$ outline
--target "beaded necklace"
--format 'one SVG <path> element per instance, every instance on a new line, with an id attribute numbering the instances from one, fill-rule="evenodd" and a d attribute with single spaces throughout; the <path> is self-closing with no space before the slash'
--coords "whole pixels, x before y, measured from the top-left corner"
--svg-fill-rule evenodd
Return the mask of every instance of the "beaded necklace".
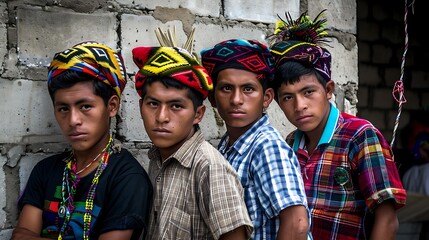
<path id="1" fill-rule="evenodd" d="M 76 187 L 79 181 L 80 181 L 80 177 L 76 173 L 76 161 L 72 160 L 74 160 L 73 151 L 66 160 L 66 165 L 63 173 L 61 194 L 62 196 L 62 202 L 58 210 L 59 217 L 64 218 L 64 221 L 61 228 L 58 238 L 58 240 L 62 240 L 69 222 L 72 214 L 75 208 L 73 204 L 74 200 L 73 198 L 76 192 Z M 95 198 L 95 192 L 98 185 L 99 178 L 107 166 L 110 156 L 113 151 L 111 145 L 112 141 L 112 137 L 111 135 L 109 141 L 105 148 L 101 151 L 102 157 L 94 175 L 90 188 L 89 188 L 85 202 L 85 208 L 83 228 L 83 239 L 88 240 L 90 229 L 92 217 L 91 216 L 93 208 L 93 202 Z M 95 157 L 98 158 L 99 156 Z"/>

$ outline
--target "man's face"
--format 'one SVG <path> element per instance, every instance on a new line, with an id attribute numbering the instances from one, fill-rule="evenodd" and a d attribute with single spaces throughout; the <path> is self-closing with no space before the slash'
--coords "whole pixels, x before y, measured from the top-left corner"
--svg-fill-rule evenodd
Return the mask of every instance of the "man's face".
<path id="1" fill-rule="evenodd" d="M 188 96 L 188 89 L 177 89 L 173 87 L 166 87 L 160 82 L 154 82 L 146 86 L 146 94 L 140 101 L 140 111 L 146 131 L 154 145 L 157 146 L 163 159 L 168 157 L 180 148 L 183 143 L 193 135 L 194 131 L 194 125 L 201 121 L 204 114 L 205 106 L 199 106 L 195 112 L 192 100 Z"/>
<path id="2" fill-rule="evenodd" d="M 329 99 L 331 99 L 334 88 L 334 84 L 333 81 L 329 81 L 326 86 L 326 88 L 318 81 L 315 75 L 304 75 L 300 77 L 299 81 L 293 84 L 287 84 L 283 83 L 278 90 L 278 103 L 288 120 L 301 131 L 309 133 L 314 131 L 322 133 L 329 114 L 330 106 Z"/>
<path id="3" fill-rule="evenodd" d="M 220 115 L 226 124 L 228 132 L 234 132 L 239 135 L 243 134 L 248 129 L 257 121 L 262 117 L 263 110 L 269 106 L 273 98 L 273 93 L 272 89 L 264 90 L 255 73 L 243 70 L 229 68 L 231 69 L 225 69 L 219 72 L 216 85 L 214 89 L 214 107 L 216 107 Z"/>
<path id="4" fill-rule="evenodd" d="M 77 83 L 69 88 L 57 90 L 54 94 L 54 111 L 55 117 L 61 129 L 63 134 L 71 145 L 75 152 L 82 152 L 89 153 L 92 151 L 99 152 L 106 145 L 109 136 L 110 118 L 116 115 L 119 105 L 119 100 L 117 96 L 112 96 L 106 106 L 102 98 L 94 94 L 92 82 L 91 81 Z"/>

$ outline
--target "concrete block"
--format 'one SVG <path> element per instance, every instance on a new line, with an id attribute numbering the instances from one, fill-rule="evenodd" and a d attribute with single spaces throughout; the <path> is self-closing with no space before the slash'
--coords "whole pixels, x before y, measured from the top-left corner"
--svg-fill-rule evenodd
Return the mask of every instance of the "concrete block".
<path id="1" fill-rule="evenodd" d="M 141 117 L 139 107 L 139 97 L 135 89 L 134 82 L 132 81 L 128 81 L 122 95 L 122 101 L 120 110 L 121 120 L 118 125 L 118 133 L 125 138 L 126 141 L 144 141 L 149 142 L 150 140 L 145 131 Z"/>
<path id="2" fill-rule="evenodd" d="M 212 47 L 219 42 L 230 39 L 235 39 L 239 38 L 241 39 L 256 40 L 264 44 L 267 44 L 266 39 L 265 41 L 266 36 L 265 32 L 259 29 L 241 25 L 237 25 L 232 27 L 212 24 L 199 23 L 195 24 L 196 31 L 195 36 L 195 51 L 200 55 L 201 50 Z"/>
<path id="3" fill-rule="evenodd" d="M 32 170 L 37 163 L 45 158 L 49 156 L 49 155 L 42 153 L 38 153 L 34 154 L 28 154 L 25 156 L 23 156 L 18 164 L 19 168 L 20 189 L 20 193 L 22 193 L 27 183 Z"/>
<path id="4" fill-rule="evenodd" d="M 328 21 L 327 22 L 328 28 L 333 29 L 337 29 L 344 32 L 355 34 L 357 33 L 357 28 L 356 24 L 357 20 L 356 9 L 356 1 L 352 0 L 335 1 L 325 0 L 309 0 L 308 3 L 308 12 L 311 19 L 314 19 L 321 10 L 326 9 L 325 15 Z"/>
<path id="5" fill-rule="evenodd" d="M 0 230 L 0 239 L 11 239 L 12 234 L 13 230 L 14 229 L 2 229 L 4 230 Z"/>
<path id="6" fill-rule="evenodd" d="M 400 79 L 401 75 L 401 71 L 400 66 L 397 67 L 385 68 L 384 80 L 385 84 L 393 89 L 393 87 L 396 81 Z M 414 71 L 413 72 L 414 74 Z"/>
<path id="7" fill-rule="evenodd" d="M 5 194 L 6 192 L 6 184 L 5 175 L 4 171 L 0 171 L 0 192 L 2 193 L 0 199 L 0 225 L 2 229 L 5 225 L 6 223 L 6 217 L 7 215 L 5 211 L 4 210 L 6 207 L 6 200 L 7 194 Z M 0 167 L 1 165 L 3 170 L 3 166 L 6 164 L 7 160 L 7 157 L 3 155 L 0 155 Z M 0 238 L 0 239 L 4 239 L 2 238 Z"/>
<path id="8" fill-rule="evenodd" d="M 420 109 L 420 97 L 418 93 L 418 92 L 411 90 L 405 90 L 404 94 L 407 101 L 407 102 L 402 105 L 404 110 L 416 110 Z M 399 107 L 398 106 L 398 103 L 395 102 L 395 108 Z"/>
<path id="9" fill-rule="evenodd" d="M 157 39 L 154 31 L 159 27 L 164 31 L 166 31 L 175 27 L 177 40 L 180 45 L 184 44 L 187 38 L 183 29 L 183 25 L 179 20 L 171 21 L 164 23 L 156 19 L 151 16 L 140 16 L 127 14 L 123 14 L 121 22 L 121 29 L 122 53 L 127 71 L 127 73 L 135 74 L 138 70 L 132 59 L 132 49 L 139 46 L 158 46 L 160 45 Z"/>
<path id="10" fill-rule="evenodd" d="M 80 42 L 91 40 L 106 44 L 110 47 L 115 49 L 118 37 L 116 31 L 117 25 L 115 13 L 101 13 L 85 14 L 54 9 L 51 11 L 45 11 L 40 8 L 18 8 L 17 28 L 18 30 L 18 51 L 20 63 L 29 66 L 48 66 L 53 56 L 57 52 L 62 51 Z"/>
<path id="11" fill-rule="evenodd" d="M 427 111 L 429 111 L 429 93 L 427 92 L 423 92 L 421 95 L 421 101 L 422 105 L 421 107 Z"/>
<path id="12" fill-rule="evenodd" d="M 412 76 L 411 87 L 415 89 L 419 88 L 420 89 L 424 89 L 424 88 L 428 89 L 429 87 L 429 72 L 427 71 L 421 71 L 415 70 L 417 71 L 412 71 Z"/>
<path id="13" fill-rule="evenodd" d="M 359 39 L 361 41 L 375 41 L 379 39 L 380 37 L 378 33 L 380 32 L 380 25 L 376 23 L 365 20 L 360 20 L 358 25 Z"/>
<path id="14" fill-rule="evenodd" d="M 0 42 L 5 44 L 1 44 L 0 47 L 0 72 L 3 72 L 3 65 L 5 58 L 6 55 L 8 51 L 7 48 L 7 38 L 7 30 L 6 26 L 7 20 L 7 14 L 6 8 L 7 10 L 7 4 L 5 3 L 1 3 L 0 1 Z"/>
<path id="15" fill-rule="evenodd" d="M 373 51 L 372 60 L 373 63 L 380 64 L 388 64 L 393 55 L 393 50 L 389 47 L 385 45 L 381 44 L 374 44 L 372 47 Z"/>
<path id="16" fill-rule="evenodd" d="M 3 102 L 0 106 L 0 112 L 9 115 L 0 119 L 0 125 L 8 127 L 0 128 L 0 143 L 31 143 L 43 141 L 61 141 L 62 137 L 53 114 L 53 110 L 52 103 L 46 88 L 46 82 L 22 80 L 8 81 L 10 80 L 0 79 L 0 96 L 2 96 Z"/>
<path id="17" fill-rule="evenodd" d="M 366 110 L 359 111 L 357 115 L 360 117 L 369 121 L 377 128 L 381 130 L 385 129 L 386 124 L 385 123 L 385 116 L 383 111 L 373 110 L 368 110 L 364 109 Z"/>
<path id="18" fill-rule="evenodd" d="M 277 14 L 284 19 L 285 13 L 287 10 L 291 15 L 293 19 L 299 16 L 299 1 L 289 0 L 254 0 L 251 4 L 245 0 L 224 0 L 224 6 L 225 12 L 224 14 L 227 19 L 231 19 L 244 20 L 255 22 L 259 22 L 272 23 L 278 20 Z"/>
<path id="19" fill-rule="evenodd" d="M 361 106 L 363 108 L 368 107 L 369 91 L 367 87 L 359 87 L 358 92 L 358 101 L 357 105 L 360 109 Z"/>
<path id="20" fill-rule="evenodd" d="M 193 13 L 204 16 L 208 16 L 219 17 L 221 2 L 220 0 L 209 1 L 199 0 L 178 0 L 174 1 L 168 0 L 159 0 L 155 1 L 139 0 L 116 0 L 119 4 L 136 6 L 143 9 L 150 9 L 152 10 L 159 6 L 171 8 L 186 8 L 192 11 Z M 181 17 L 177 15 L 178 19 Z"/>
<path id="21" fill-rule="evenodd" d="M 267 111 L 271 125 L 275 128 L 281 133 L 284 138 L 291 132 L 297 128 L 289 122 L 281 109 L 278 105 L 277 102 L 273 101 L 268 108 Z"/>
<path id="22" fill-rule="evenodd" d="M 374 108 L 381 109 L 392 109 L 393 107 L 394 102 L 395 102 L 392 96 L 392 89 L 382 88 L 375 88 L 377 89 L 373 89 L 373 94 L 372 105 Z"/>
<path id="23" fill-rule="evenodd" d="M 359 85 L 362 86 L 377 86 L 383 81 L 381 78 L 379 74 L 378 68 L 375 66 L 368 64 L 360 63 L 362 64 L 358 64 L 359 68 Z"/>
<path id="24" fill-rule="evenodd" d="M 337 85 L 341 85 L 349 83 L 358 83 L 359 79 L 358 78 L 358 69 L 357 65 L 358 51 L 357 44 L 351 50 L 347 50 L 343 45 L 339 43 L 336 39 L 332 39 L 332 42 L 330 42 L 331 47 L 327 47 L 331 54 L 332 59 L 331 74 L 332 79 Z"/>

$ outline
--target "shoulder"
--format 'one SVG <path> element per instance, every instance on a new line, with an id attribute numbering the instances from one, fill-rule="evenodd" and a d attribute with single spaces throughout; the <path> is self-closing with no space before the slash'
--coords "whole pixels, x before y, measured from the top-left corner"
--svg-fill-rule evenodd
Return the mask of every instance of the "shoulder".
<path id="1" fill-rule="evenodd" d="M 37 163 L 36 164 L 33 169 L 37 169 L 45 171 L 50 171 L 58 167 L 59 167 L 63 168 L 65 164 L 65 161 L 64 161 L 70 153 L 69 152 L 65 152 L 63 153 L 55 154 L 47 157 L 43 159 Z"/>
<path id="2" fill-rule="evenodd" d="M 130 174 L 140 174 L 147 175 L 146 171 L 145 170 L 142 166 L 136 159 L 127 149 L 123 148 L 119 152 L 113 153 L 110 157 L 108 164 L 108 168 L 112 175 L 113 174 L 119 175 Z"/>
<path id="3" fill-rule="evenodd" d="M 207 141 L 203 141 L 199 146 L 195 153 L 193 161 L 194 161 L 193 168 L 197 168 L 201 173 L 206 172 L 212 172 L 210 173 L 219 172 L 224 172 L 222 171 L 231 172 L 235 172 L 235 171 L 228 161 L 224 157 L 216 148 Z"/>

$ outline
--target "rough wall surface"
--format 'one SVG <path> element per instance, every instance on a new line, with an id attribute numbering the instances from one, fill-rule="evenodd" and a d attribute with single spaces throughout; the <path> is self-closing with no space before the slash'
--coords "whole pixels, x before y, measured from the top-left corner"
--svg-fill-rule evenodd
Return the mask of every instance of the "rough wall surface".
<path id="1" fill-rule="evenodd" d="M 131 48 L 142 45 L 158 45 L 153 29 L 160 27 L 164 29 L 175 26 L 179 42 L 183 42 L 192 27 L 196 27 L 195 40 L 195 50 L 198 54 L 202 49 L 209 47 L 222 40 L 233 38 L 255 39 L 266 43 L 265 37 L 272 32 L 277 13 L 282 17 L 285 11 L 290 11 L 293 17 L 297 17 L 300 12 L 308 10 L 312 17 L 324 7 L 330 12 L 327 16 L 333 38 L 331 51 L 333 56 L 333 79 L 337 82 L 336 99 L 337 106 L 351 113 L 356 113 L 357 63 L 357 48 L 355 38 L 356 27 L 355 5 L 354 1 L 320 1 L 308 2 L 308 6 L 297 0 L 254 0 L 252 5 L 247 5 L 245 1 L 160 0 L 156 1 L 130 0 L 109 1 L 105 0 L 64 0 L 60 1 L 46 0 L 22 0 L 8 1 L 2 0 L 0 4 L 0 137 L 0 193 L 0 226 L 0 239 L 8 239 L 18 217 L 16 202 L 34 165 L 44 157 L 63 151 L 67 148 L 52 113 L 52 105 L 46 89 L 47 66 L 55 53 L 81 41 L 90 40 L 98 41 L 116 49 L 120 49 L 124 58 L 129 79 L 124 95 L 119 116 L 113 121 L 112 130 L 116 138 L 137 157 L 144 167 L 148 165 L 147 150 L 150 145 L 148 137 L 143 128 L 138 108 L 138 97 L 133 84 L 133 77 L 137 69 L 131 59 Z M 201 125 L 207 139 L 215 146 L 225 130 L 224 124 L 210 104 L 205 102 L 207 108 L 206 115 Z M 293 130 L 274 101 L 268 110 L 271 121 L 284 135 Z M 341 22 L 335 19 L 348 19 Z"/>

